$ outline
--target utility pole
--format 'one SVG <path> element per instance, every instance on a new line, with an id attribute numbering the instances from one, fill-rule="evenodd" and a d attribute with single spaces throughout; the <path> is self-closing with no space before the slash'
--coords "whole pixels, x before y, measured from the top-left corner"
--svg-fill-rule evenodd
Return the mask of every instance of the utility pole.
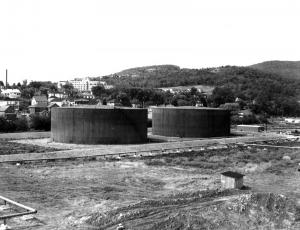
<path id="1" fill-rule="evenodd" d="M 6 68 L 6 82 L 5 87 L 7 90 L 8 82 L 8 70 Z"/>

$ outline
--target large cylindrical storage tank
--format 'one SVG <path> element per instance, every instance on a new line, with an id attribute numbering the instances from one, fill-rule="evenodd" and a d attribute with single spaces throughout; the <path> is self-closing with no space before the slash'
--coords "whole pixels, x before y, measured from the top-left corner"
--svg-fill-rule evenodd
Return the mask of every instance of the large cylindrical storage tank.
<path id="1" fill-rule="evenodd" d="M 157 107 L 152 109 L 152 133 L 155 135 L 167 136 L 176 137 L 209 137 L 228 136 L 230 133 L 230 113 L 228 110 L 212 108 L 202 107 Z"/>
<path id="2" fill-rule="evenodd" d="M 51 130 L 52 140 L 56 142 L 86 144 L 121 144 L 142 143 L 147 141 L 147 110 L 145 109 L 104 107 L 95 107 L 91 108 L 87 107 L 63 107 L 61 108 L 52 108 L 51 113 Z"/>

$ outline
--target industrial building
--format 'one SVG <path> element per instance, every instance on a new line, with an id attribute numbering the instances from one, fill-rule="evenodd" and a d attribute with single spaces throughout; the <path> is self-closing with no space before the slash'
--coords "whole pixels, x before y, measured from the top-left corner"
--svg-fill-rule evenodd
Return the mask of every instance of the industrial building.
<path id="1" fill-rule="evenodd" d="M 230 112 L 227 110 L 213 108 L 199 107 L 194 107 L 188 106 L 186 107 L 158 107 L 152 108 L 152 133 L 155 135 L 167 136 L 180 137 L 207 137 L 230 136 Z"/>
<path id="2" fill-rule="evenodd" d="M 52 108 L 51 113 L 51 133 L 53 141 L 65 143 L 92 144 L 121 144 L 142 143 L 147 141 L 147 109 L 142 109 L 104 106 L 102 107 L 72 107 Z"/>

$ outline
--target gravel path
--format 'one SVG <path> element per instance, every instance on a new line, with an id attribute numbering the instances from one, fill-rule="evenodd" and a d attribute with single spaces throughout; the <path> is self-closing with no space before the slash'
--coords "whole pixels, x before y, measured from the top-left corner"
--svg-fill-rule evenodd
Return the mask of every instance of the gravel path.
<path id="1" fill-rule="evenodd" d="M 112 155 L 120 155 L 124 154 L 133 156 L 142 154 L 148 155 L 153 153 L 150 152 L 155 152 L 158 154 L 162 154 L 167 151 L 190 150 L 195 150 L 204 146 L 209 145 L 215 145 L 235 143 L 239 143 L 261 141 L 271 140 L 281 138 L 283 137 L 280 135 L 271 134 L 273 135 L 251 137 L 247 136 L 230 138 L 216 139 L 195 140 L 191 141 L 170 142 L 162 143 L 153 143 L 134 145 L 104 145 L 90 146 L 90 148 L 76 148 L 69 150 L 58 151 L 54 152 L 38 153 L 18 154 L 10 155 L 4 155 L 0 156 L 0 162 L 10 162 L 33 161 L 39 160 L 60 159 L 76 158 L 95 157 L 102 157 Z"/>

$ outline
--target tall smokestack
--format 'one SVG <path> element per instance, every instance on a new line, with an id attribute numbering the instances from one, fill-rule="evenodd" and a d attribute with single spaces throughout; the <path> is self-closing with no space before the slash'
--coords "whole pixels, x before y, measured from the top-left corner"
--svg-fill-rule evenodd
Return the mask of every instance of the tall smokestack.
<path id="1" fill-rule="evenodd" d="M 8 83 L 8 70 L 6 68 L 6 85 L 5 85 L 7 89 Z"/>

